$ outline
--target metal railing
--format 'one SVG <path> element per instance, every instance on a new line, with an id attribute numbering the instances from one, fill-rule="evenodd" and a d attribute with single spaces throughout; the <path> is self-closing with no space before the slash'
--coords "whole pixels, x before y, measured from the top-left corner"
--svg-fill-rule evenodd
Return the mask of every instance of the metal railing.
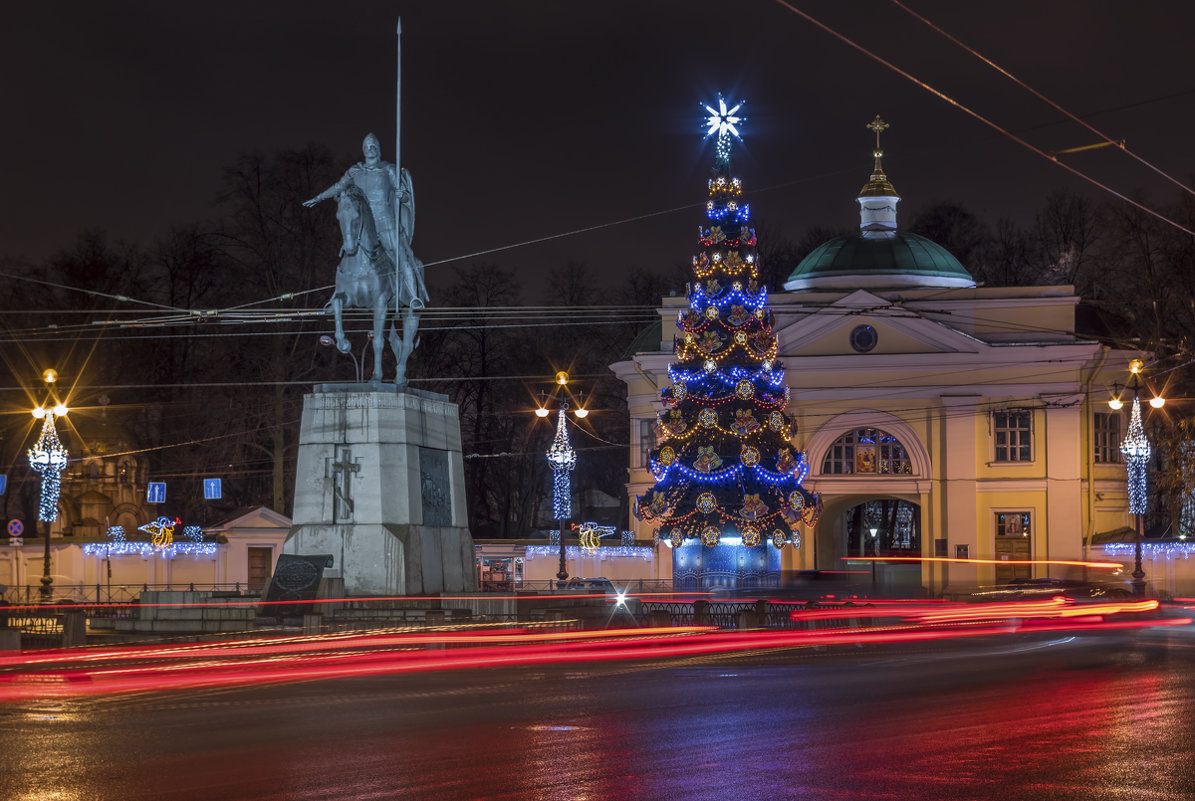
<path id="1" fill-rule="evenodd" d="M 556 591 L 569 583 L 567 581 L 562 583 L 555 579 L 546 580 L 494 581 L 485 581 L 480 583 L 478 589 L 482 592 L 501 592 L 532 591 L 547 592 Z M 671 592 L 675 589 L 671 579 L 609 579 L 614 587 L 619 590 L 624 590 L 631 594 L 650 592 Z M 603 577 L 587 577 L 579 579 L 583 581 L 590 579 Z"/>
<path id="2" fill-rule="evenodd" d="M 64 626 L 62 616 L 58 614 L 38 613 L 34 611 L 30 613 L 7 615 L 6 620 L 0 621 L 7 627 L 20 630 L 21 645 L 23 649 L 44 648 L 55 648 L 61 646 Z"/>
<path id="3" fill-rule="evenodd" d="M 126 584 L 118 585 L 96 584 L 52 585 L 51 604 L 59 605 L 136 604 L 142 592 L 155 591 L 184 591 L 229 593 L 255 595 L 260 593 L 260 589 L 251 589 L 243 582 L 224 583 L 187 583 L 150 584 Z M 40 584 L 23 586 L 9 586 L 2 597 L 10 605 L 39 605 L 45 601 Z"/>

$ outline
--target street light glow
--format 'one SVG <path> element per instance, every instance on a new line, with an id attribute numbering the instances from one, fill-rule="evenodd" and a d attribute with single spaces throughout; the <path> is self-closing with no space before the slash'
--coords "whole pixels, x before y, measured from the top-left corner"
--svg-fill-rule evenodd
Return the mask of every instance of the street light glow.
<path id="1" fill-rule="evenodd" d="M 41 419 L 45 417 L 46 413 L 46 410 L 40 407 L 37 407 L 32 410 L 32 416 L 37 419 Z"/>
<path id="2" fill-rule="evenodd" d="M 53 407 L 52 411 L 55 416 L 60 417 L 66 416 L 68 412 L 68 407 L 61 403 L 59 403 Z"/>

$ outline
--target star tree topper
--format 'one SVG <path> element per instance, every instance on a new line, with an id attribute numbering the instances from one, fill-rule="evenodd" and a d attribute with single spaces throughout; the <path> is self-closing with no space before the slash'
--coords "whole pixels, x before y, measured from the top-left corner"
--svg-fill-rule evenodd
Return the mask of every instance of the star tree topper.
<path id="1" fill-rule="evenodd" d="M 719 93 L 717 110 L 706 104 L 702 104 L 710 116 L 705 123 L 708 127 L 706 138 L 717 133 L 716 155 L 719 161 L 724 161 L 729 157 L 730 141 L 730 136 L 741 137 L 736 126 L 747 118 L 736 115 L 745 101 L 741 101 L 728 110 L 723 96 Z"/>

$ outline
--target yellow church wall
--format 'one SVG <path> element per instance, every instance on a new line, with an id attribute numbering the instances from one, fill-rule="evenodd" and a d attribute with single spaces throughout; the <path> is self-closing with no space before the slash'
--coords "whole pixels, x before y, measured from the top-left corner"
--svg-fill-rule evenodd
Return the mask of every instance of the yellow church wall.
<path id="1" fill-rule="evenodd" d="M 974 331 L 977 336 L 1000 338 L 1033 338 L 1041 332 L 1048 332 L 1054 335 L 1074 329 L 1074 305 L 1046 304 L 1036 304 L 1030 301 L 1013 305 L 1008 305 L 995 309 L 986 309 L 976 314 Z"/>
<path id="2" fill-rule="evenodd" d="M 843 325 L 801 348 L 796 355 L 805 356 L 835 356 L 853 353 L 848 340 L 851 330 L 860 325 L 870 325 L 875 328 L 878 336 L 878 342 L 871 354 L 906 354 L 935 352 L 936 348 L 932 345 L 898 331 L 882 318 L 864 316 L 850 319 L 850 325 Z"/>

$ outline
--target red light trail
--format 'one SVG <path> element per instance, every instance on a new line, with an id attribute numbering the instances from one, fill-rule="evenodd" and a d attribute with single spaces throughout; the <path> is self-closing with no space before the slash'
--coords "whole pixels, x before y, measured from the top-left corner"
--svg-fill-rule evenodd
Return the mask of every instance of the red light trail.
<path id="1" fill-rule="evenodd" d="M 1122 617 L 1157 610 L 1158 602 L 1079 604 L 1058 597 L 1050 600 L 989 604 L 920 603 L 889 605 L 872 609 L 793 610 L 795 620 L 848 619 L 855 625 L 791 630 L 720 631 L 706 626 L 645 628 L 608 631 L 553 631 L 518 628 L 416 632 L 343 633 L 309 637 L 265 638 L 234 642 L 37 652 L 0 657 L 0 701 L 196 689 L 521 665 L 668 659 L 761 650 L 848 644 L 914 643 L 1025 632 L 1074 632 L 1191 624 L 1189 618 Z M 872 625 L 877 616 L 900 619 L 891 625 Z"/>

